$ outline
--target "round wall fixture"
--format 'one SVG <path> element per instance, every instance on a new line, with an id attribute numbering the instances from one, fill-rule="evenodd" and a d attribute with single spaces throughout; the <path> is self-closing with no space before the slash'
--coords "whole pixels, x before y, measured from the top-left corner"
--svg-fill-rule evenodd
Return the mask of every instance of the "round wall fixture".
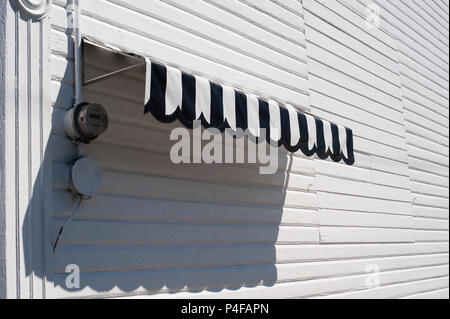
<path id="1" fill-rule="evenodd" d="M 102 183 L 102 173 L 101 169 L 94 160 L 88 157 L 82 157 L 75 162 L 71 169 L 71 175 L 70 173 L 71 181 L 71 189 L 75 194 L 79 194 L 85 199 L 89 199 L 96 194 L 100 190 Z"/>
<path id="2" fill-rule="evenodd" d="M 18 5 L 23 12 L 27 15 L 34 18 L 38 19 L 43 18 L 48 11 L 50 7 L 51 3 L 52 0 L 15 0 Z"/>

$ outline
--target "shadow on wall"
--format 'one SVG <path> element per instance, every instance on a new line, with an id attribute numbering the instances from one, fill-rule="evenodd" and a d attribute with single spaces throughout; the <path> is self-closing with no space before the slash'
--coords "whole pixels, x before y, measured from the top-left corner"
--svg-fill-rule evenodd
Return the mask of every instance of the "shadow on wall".
<path id="1" fill-rule="evenodd" d="M 169 139 L 171 128 L 182 126 L 179 122 L 168 124 L 159 123 L 150 114 L 143 116 L 143 104 L 145 72 L 141 70 L 87 87 L 84 93 L 86 101 L 100 103 L 108 110 L 111 121 L 108 131 L 91 145 L 79 145 L 81 153 L 94 158 L 103 170 L 103 184 L 100 194 L 82 203 L 80 213 L 65 229 L 56 252 L 48 262 L 47 279 L 59 289 L 57 294 L 62 296 L 88 288 L 83 294 L 91 295 L 109 292 L 141 292 L 216 291 L 261 285 L 272 285 L 277 280 L 276 257 L 276 245 L 286 196 L 286 188 L 289 178 L 289 156 L 285 153 L 280 154 L 278 172 L 273 175 L 260 175 L 257 164 L 187 164 L 175 165 L 170 161 L 169 151 L 172 143 Z M 62 129 L 63 105 L 69 106 L 74 91 L 70 85 L 62 85 L 53 111 L 53 133 L 51 139 L 51 151 L 46 151 L 46 159 L 53 163 L 53 176 L 52 209 L 53 227 L 47 235 L 54 241 L 59 227 L 74 212 L 78 199 L 68 191 L 69 162 L 78 157 L 78 147 L 65 137 Z M 24 230 L 30 227 L 43 227 L 38 221 L 43 208 L 41 198 L 32 198 L 23 226 Z M 79 289 L 66 288 L 66 267 L 71 264 L 78 265 L 81 272 Z M 27 275 L 44 276 L 43 260 L 25 261 Z M 33 253 L 42 243 L 26 236 L 29 232 L 23 231 L 24 250 Z M 97 61 L 92 67 L 93 73 L 108 67 L 105 61 Z M 72 65 L 68 64 L 63 80 L 69 83 L 73 77 Z M 52 243 L 49 238 L 45 243 L 50 247 Z"/>

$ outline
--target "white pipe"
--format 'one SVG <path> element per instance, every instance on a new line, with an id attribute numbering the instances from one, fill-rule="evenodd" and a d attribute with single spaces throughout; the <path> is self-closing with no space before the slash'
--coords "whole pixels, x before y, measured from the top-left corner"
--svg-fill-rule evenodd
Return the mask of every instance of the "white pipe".
<path id="1" fill-rule="evenodd" d="M 72 12 L 73 26 L 72 26 L 74 41 L 74 62 L 75 86 L 75 95 L 74 100 L 75 106 L 83 102 L 83 91 L 82 67 L 82 51 L 81 44 L 82 40 L 80 28 L 80 18 L 81 12 L 79 4 L 79 0 L 72 0 Z"/>

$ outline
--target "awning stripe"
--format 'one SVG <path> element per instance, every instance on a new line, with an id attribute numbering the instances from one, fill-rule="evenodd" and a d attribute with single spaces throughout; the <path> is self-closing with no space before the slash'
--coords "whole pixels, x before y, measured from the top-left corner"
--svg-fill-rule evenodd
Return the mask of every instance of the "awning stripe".
<path id="1" fill-rule="evenodd" d="M 259 109 L 259 102 L 258 98 L 254 95 L 247 95 L 247 110 L 248 128 L 250 133 L 255 137 L 259 137 L 260 135 L 260 130 Z"/>
<path id="2" fill-rule="evenodd" d="M 205 121 L 210 125 L 211 107 L 211 97 L 210 82 L 206 79 L 202 77 L 195 76 L 196 86 L 196 94 L 195 103 L 196 115 L 196 119 L 200 119 L 202 115 Z"/>
<path id="3" fill-rule="evenodd" d="M 309 152 L 313 152 L 316 147 L 317 141 L 316 125 L 314 117 L 311 116 L 307 114 L 305 114 L 306 122 L 307 120 L 308 140 L 308 150 Z"/>
<path id="4" fill-rule="evenodd" d="M 172 67 L 167 67 L 167 79 L 166 100 L 166 104 L 165 115 L 169 115 L 173 114 L 182 103 L 182 82 L 181 73 L 179 70 Z"/>
<path id="5" fill-rule="evenodd" d="M 236 121 L 235 100 L 235 93 L 234 89 L 228 86 L 223 86 L 223 99 L 224 117 L 224 121 L 228 124 L 231 129 L 236 130 Z"/>
<path id="6" fill-rule="evenodd" d="M 331 126 L 329 122 L 325 121 L 323 121 L 323 127 L 325 146 L 325 151 L 327 154 L 330 150 L 332 154 L 333 153 L 332 135 Z"/>
<path id="7" fill-rule="evenodd" d="M 193 75 L 182 73 L 182 107 L 183 119 L 186 119 L 186 121 L 191 122 L 196 118 L 195 102 L 196 96 L 196 83 L 195 78 Z M 182 123 L 186 125 L 188 123 Z"/>
<path id="8" fill-rule="evenodd" d="M 340 149 L 344 157 L 348 157 L 347 149 L 346 136 L 346 129 L 342 125 L 338 125 L 339 135 Z"/>
<path id="9" fill-rule="evenodd" d="M 268 103 L 269 107 L 270 127 L 270 134 L 268 134 L 268 135 L 272 141 L 279 141 L 281 138 L 281 125 L 280 108 L 278 104 L 274 101 L 269 99 Z"/>
<path id="10" fill-rule="evenodd" d="M 290 146 L 293 148 L 299 143 L 300 139 L 300 128 L 299 124 L 298 113 L 294 108 L 293 106 L 288 104 L 287 107 L 289 113 L 290 125 L 289 127 L 290 131 Z"/>
<path id="11" fill-rule="evenodd" d="M 210 81 L 203 77 L 182 72 L 175 68 L 148 61 L 145 113 L 149 112 L 161 122 L 169 123 L 177 119 L 187 127 L 192 128 L 193 120 L 200 120 L 205 128 L 213 127 L 222 131 L 226 128 L 248 130 L 256 138 L 261 137 L 261 128 L 266 128 L 266 140 L 276 142 L 279 146 L 283 145 L 288 151 L 295 152 L 300 150 L 309 157 L 315 154 L 322 159 L 330 158 L 337 162 L 341 160 L 350 165 L 354 164 L 353 143 L 353 135 L 351 129 L 299 112 L 290 104 L 281 104 L 275 101 L 266 99 L 234 89 L 231 87 Z"/>

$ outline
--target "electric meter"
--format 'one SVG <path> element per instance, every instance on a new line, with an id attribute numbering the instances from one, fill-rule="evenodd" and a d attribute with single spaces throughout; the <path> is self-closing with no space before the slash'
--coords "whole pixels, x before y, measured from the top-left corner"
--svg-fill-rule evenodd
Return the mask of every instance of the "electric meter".
<path id="1" fill-rule="evenodd" d="M 67 111 L 64 120 L 65 129 L 69 137 L 78 142 L 87 143 L 95 139 L 106 131 L 109 124 L 109 120 L 107 112 L 100 104 L 92 103 L 82 103 Z"/>

